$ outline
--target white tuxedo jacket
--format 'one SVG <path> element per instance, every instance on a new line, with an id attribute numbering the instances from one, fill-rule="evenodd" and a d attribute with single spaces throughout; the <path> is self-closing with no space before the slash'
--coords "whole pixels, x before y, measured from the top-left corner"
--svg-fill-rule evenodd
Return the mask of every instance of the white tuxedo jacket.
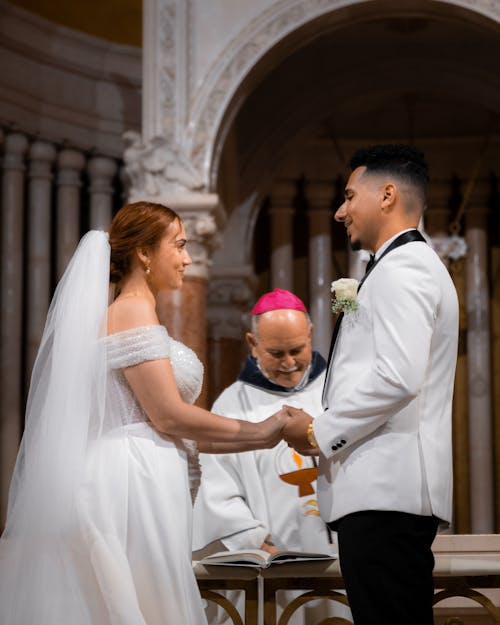
<path id="1" fill-rule="evenodd" d="M 430 246 L 422 242 L 410 242 L 387 253 L 371 271 L 358 294 L 359 310 L 344 315 L 325 382 L 323 413 L 315 419 L 313 427 L 321 452 L 317 485 L 320 510 L 324 521 L 332 521 L 359 510 L 389 510 L 425 515 L 433 514 L 445 521 L 451 521 L 452 499 L 452 455 L 451 410 L 458 337 L 458 303 L 455 288 L 445 266 Z"/>

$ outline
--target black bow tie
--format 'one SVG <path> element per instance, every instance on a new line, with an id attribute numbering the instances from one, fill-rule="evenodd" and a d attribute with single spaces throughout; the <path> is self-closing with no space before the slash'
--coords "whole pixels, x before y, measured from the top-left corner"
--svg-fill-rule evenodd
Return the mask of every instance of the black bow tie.
<path id="1" fill-rule="evenodd" d="M 365 275 L 369 272 L 372 267 L 375 263 L 375 256 L 374 254 L 370 254 L 370 257 L 366 265 L 365 271 Z"/>

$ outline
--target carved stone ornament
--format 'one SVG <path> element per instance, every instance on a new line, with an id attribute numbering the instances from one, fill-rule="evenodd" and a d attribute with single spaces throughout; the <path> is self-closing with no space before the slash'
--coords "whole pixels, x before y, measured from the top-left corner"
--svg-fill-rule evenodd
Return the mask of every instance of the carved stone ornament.
<path id="1" fill-rule="evenodd" d="M 186 276 L 208 279 L 208 271 L 212 263 L 211 258 L 212 252 L 220 243 L 221 235 L 218 229 L 217 223 L 214 215 L 209 212 L 200 212 L 198 213 L 180 209 L 178 212 L 182 219 L 185 228 L 188 241 L 188 251 L 192 260 L 192 264 L 186 269 Z"/>
<path id="2" fill-rule="evenodd" d="M 221 53 L 211 68 L 200 88 L 196 90 L 190 85 L 189 120 L 187 141 L 192 162 L 201 170 L 208 171 L 221 121 L 224 117 L 233 98 L 243 80 L 270 49 L 298 28 L 312 20 L 341 8 L 363 4 L 365 0 L 276 0 L 247 24 L 231 41 Z M 497 21 L 500 21 L 500 3 L 496 0 L 443 0 L 443 5 L 459 6 Z"/>
<path id="3" fill-rule="evenodd" d="M 245 333 L 249 328 L 247 311 L 250 307 L 254 296 L 247 277 L 231 278 L 227 277 L 211 279 L 209 287 L 207 316 L 209 336 L 216 341 L 223 338 L 241 340 Z"/>
<path id="4" fill-rule="evenodd" d="M 199 191 L 204 189 L 205 185 L 201 175 L 198 171 L 173 143 L 169 142 L 165 137 L 156 136 L 146 143 L 144 143 L 140 134 L 134 131 L 127 131 L 124 135 L 126 146 L 124 153 L 124 157 L 126 172 L 130 185 L 129 194 L 131 198 L 164 196 L 188 191 Z"/>
<path id="5" fill-rule="evenodd" d="M 456 261 L 466 256 L 467 250 L 467 244 L 464 238 L 457 235 L 452 235 L 450 236 L 431 236 L 431 242 L 432 246 L 441 259 L 446 263 L 446 261 Z"/>

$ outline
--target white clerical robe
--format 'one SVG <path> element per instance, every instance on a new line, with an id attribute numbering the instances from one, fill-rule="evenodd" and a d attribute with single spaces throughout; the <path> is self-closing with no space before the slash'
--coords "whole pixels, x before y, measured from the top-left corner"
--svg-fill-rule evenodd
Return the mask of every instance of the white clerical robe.
<path id="1" fill-rule="evenodd" d="M 193 549 L 198 550 L 219 539 L 227 549 L 259 548 L 268 534 L 279 549 L 314 551 L 337 554 L 336 543 L 318 513 L 315 479 L 310 479 L 316 472 L 313 458 L 299 455 L 282 441 L 275 448 L 232 454 L 200 454 L 202 470 L 201 486 L 194 506 Z M 212 411 L 225 416 L 259 423 L 286 404 L 301 408 L 313 415 L 322 413 L 321 398 L 325 375 L 324 371 L 299 392 L 281 392 L 260 388 L 238 380 L 225 390 L 213 405 Z M 346 615 L 346 608 L 339 606 L 332 610 L 333 603 L 327 606 L 326 612 L 324 603 L 314 608 L 319 617 L 342 613 Z M 294 625 L 318 620 L 309 612 L 304 621 L 299 613 L 290 623 Z M 211 622 L 224 623 L 224 617 L 220 615 Z M 241 600 L 237 603 L 241 610 Z M 234 592 L 230 600 L 234 601 Z"/>
<path id="2" fill-rule="evenodd" d="M 228 549 L 259 548 L 268 534 L 279 549 L 298 549 L 332 552 L 328 530 L 318 514 L 315 479 L 311 480 L 312 474 L 316 472 L 312 458 L 301 456 L 281 441 L 275 448 L 232 454 L 201 454 L 202 481 L 195 505 L 194 522 L 194 549 L 200 549 L 219 538 Z M 286 404 L 302 408 L 313 415 L 321 412 L 321 394 L 324 382 L 324 372 L 301 391 L 290 393 L 275 392 L 251 386 L 245 382 L 237 381 L 225 390 L 213 405 L 212 411 L 222 415 L 254 422 L 262 421 Z"/>

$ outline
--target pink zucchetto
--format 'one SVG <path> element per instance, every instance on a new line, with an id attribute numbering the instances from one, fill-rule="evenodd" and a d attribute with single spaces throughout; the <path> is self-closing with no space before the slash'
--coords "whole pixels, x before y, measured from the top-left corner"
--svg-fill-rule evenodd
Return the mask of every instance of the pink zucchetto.
<path id="1" fill-rule="evenodd" d="M 252 315 L 258 315 L 263 313 L 280 309 L 289 309 L 307 312 L 306 308 L 302 300 L 291 292 L 283 289 L 276 288 L 272 291 L 262 295 L 256 303 L 251 312 Z"/>

